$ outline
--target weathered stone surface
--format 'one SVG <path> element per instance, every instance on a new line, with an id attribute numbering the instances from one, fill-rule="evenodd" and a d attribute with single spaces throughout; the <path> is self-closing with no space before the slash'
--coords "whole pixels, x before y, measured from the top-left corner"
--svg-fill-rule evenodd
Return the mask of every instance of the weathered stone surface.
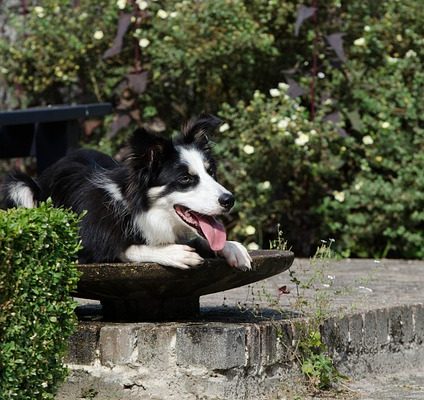
<path id="1" fill-rule="evenodd" d="M 260 342 L 261 341 L 260 334 L 260 327 L 256 324 L 252 324 L 246 327 L 246 366 L 249 367 L 258 369 L 260 366 L 261 349 Z"/>
<path id="2" fill-rule="evenodd" d="M 390 342 L 389 319 L 389 313 L 387 309 L 375 309 L 376 317 L 377 331 L 376 336 L 377 346 L 381 348 L 382 347 L 387 346 Z"/>
<path id="3" fill-rule="evenodd" d="M 171 366 L 175 358 L 175 348 L 177 327 L 173 324 L 164 324 L 161 326 L 156 326 L 152 323 L 151 326 L 142 326 L 137 330 L 138 344 L 137 342 L 138 354 L 137 360 L 142 366 L 153 368 Z"/>
<path id="4" fill-rule="evenodd" d="M 389 311 L 389 328 L 390 334 L 392 345 L 405 344 L 409 343 L 413 340 L 414 336 L 412 309 L 408 307 L 400 306 L 391 308 Z"/>
<path id="5" fill-rule="evenodd" d="M 419 304 L 413 307 L 414 324 L 414 327 L 415 339 L 418 344 L 422 344 L 424 341 L 424 306 L 423 304 Z"/>
<path id="6" fill-rule="evenodd" d="M 100 355 L 100 360 L 102 365 L 109 366 L 125 364 L 130 363 L 136 360 L 137 356 L 136 352 L 137 346 L 136 326 L 129 324 L 131 325 L 120 325 L 104 326 L 100 331 L 99 345 Z"/>
<path id="7" fill-rule="evenodd" d="M 362 314 L 356 314 L 348 317 L 349 323 L 348 322 L 349 336 L 349 343 L 348 348 L 350 352 L 360 352 L 363 346 L 363 321 Z"/>
<path id="8" fill-rule="evenodd" d="M 294 351 L 294 342 L 293 344 L 294 336 L 294 327 L 292 321 L 278 321 L 280 322 L 275 324 L 276 328 L 278 362 L 282 362 L 289 363 L 293 361 Z"/>
<path id="9" fill-rule="evenodd" d="M 347 351 L 349 343 L 350 343 L 349 338 L 349 321 L 348 317 L 342 317 L 344 318 L 339 318 L 335 320 L 335 327 L 334 336 L 335 342 L 334 349 L 339 353 L 343 353 Z"/>
<path id="10" fill-rule="evenodd" d="M 377 335 L 378 329 L 377 324 L 376 315 L 375 311 L 369 311 L 363 314 L 363 343 L 364 347 L 363 352 L 372 352 L 376 351 L 377 347 Z"/>
<path id="11" fill-rule="evenodd" d="M 69 341 L 69 346 L 68 353 L 65 359 L 66 364 L 67 363 L 85 365 L 92 365 L 97 355 L 98 340 L 100 329 L 100 325 L 95 323 L 80 323 L 78 330 L 72 335 Z"/>
<path id="12" fill-rule="evenodd" d="M 207 325 L 205 326 L 194 325 L 177 328 L 176 341 L 176 345 L 177 365 L 199 366 L 214 370 L 221 370 L 244 366 L 246 362 L 245 351 L 246 337 L 246 331 L 244 327 L 220 325 Z"/>

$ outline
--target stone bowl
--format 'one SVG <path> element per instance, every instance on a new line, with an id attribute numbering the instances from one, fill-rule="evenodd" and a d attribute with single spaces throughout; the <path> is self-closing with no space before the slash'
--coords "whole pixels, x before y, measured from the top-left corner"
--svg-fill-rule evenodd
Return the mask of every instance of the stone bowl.
<path id="1" fill-rule="evenodd" d="M 252 258 L 252 271 L 242 271 L 231 267 L 222 259 L 207 259 L 201 266 L 188 270 L 182 270 L 153 263 L 123 263 L 79 264 L 78 268 L 81 274 L 77 289 L 74 295 L 81 298 L 100 300 L 103 307 L 104 318 L 110 320 L 130 320 L 135 321 L 183 318 L 191 317 L 199 313 L 199 296 L 231 289 L 258 281 L 272 276 L 287 270 L 293 262 L 294 254 L 288 251 L 266 250 L 249 252 Z"/>

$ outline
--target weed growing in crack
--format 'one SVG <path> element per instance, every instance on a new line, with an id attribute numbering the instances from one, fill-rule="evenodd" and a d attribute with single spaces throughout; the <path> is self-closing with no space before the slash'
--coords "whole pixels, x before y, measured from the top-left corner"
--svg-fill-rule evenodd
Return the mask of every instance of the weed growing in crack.
<path id="1" fill-rule="evenodd" d="M 314 390 L 327 390 L 336 385 L 342 377 L 335 367 L 326 345 L 323 341 L 320 328 L 324 322 L 331 314 L 331 303 L 332 293 L 328 290 L 333 286 L 334 277 L 325 273 L 329 264 L 337 259 L 331 248 L 334 238 L 327 241 L 322 241 L 315 254 L 310 260 L 308 268 L 313 273 L 306 278 L 300 278 L 298 273 L 291 267 L 289 271 L 290 282 L 295 286 L 296 293 L 288 298 L 290 307 L 296 314 L 301 316 L 302 320 L 296 319 L 292 321 L 296 334 L 296 338 L 294 342 L 295 348 L 293 352 L 293 357 L 300 367 L 301 372 L 307 378 L 308 386 Z M 270 243 L 271 249 L 282 250 L 287 250 L 288 246 L 281 231 L 278 226 L 277 239 Z M 285 286 L 279 288 L 279 295 L 290 294 L 290 290 Z M 270 302 L 270 306 L 276 306 L 275 300 Z M 263 297 L 273 297 L 262 293 Z M 278 306 L 282 308 L 278 298 Z M 308 322 L 304 323 L 305 318 Z"/>

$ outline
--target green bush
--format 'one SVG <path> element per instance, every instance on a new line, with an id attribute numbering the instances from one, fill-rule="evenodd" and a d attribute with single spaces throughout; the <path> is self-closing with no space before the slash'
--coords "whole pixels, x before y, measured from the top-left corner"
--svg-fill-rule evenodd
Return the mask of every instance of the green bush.
<path id="1" fill-rule="evenodd" d="M 122 70 L 126 71 L 128 67 L 122 64 L 122 57 L 105 60 L 101 57 L 112 43 L 115 34 L 118 17 L 116 3 L 108 0 L 93 1 L 85 0 L 73 3 L 66 0 L 45 0 L 36 5 L 29 7 L 29 13 L 24 16 L 16 9 L 8 9 L 5 4 L 3 12 L 12 34 L 0 38 L 0 55 L 2 62 L 0 69 L 0 76 L 9 87 L 15 87 L 21 107 L 45 104 L 58 104 L 77 101 L 82 102 L 104 101 L 111 98 L 114 86 L 122 79 Z"/>
<path id="2" fill-rule="evenodd" d="M 298 101 L 287 96 L 287 85 L 281 83 L 278 88 L 271 89 L 269 96 L 256 92 L 249 103 L 239 102 L 236 107 L 225 105 L 219 115 L 230 123 L 221 127 L 221 136 L 215 145 L 215 150 L 221 161 L 219 165 L 219 175 L 228 186 L 235 188 L 237 200 L 234 218 L 229 225 L 233 227 L 233 233 L 242 240 L 247 238 L 250 247 L 268 245 L 268 240 L 275 235 L 275 227 L 279 222 L 287 240 L 296 251 L 305 254 L 315 250 L 310 245 L 319 242 L 319 217 L 317 209 L 327 194 L 353 178 L 351 172 L 350 157 L 346 150 L 355 146 L 351 138 L 341 136 L 333 123 L 323 122 L 319 117 L 313 123 L 308 119 L 309 113 Z"/>
<path id="3" fill-rule="evenodd" d="M 16 399 L 22 400 L 53 399 L 58 386 L 66 375 L 66 370 L 61 363 L 67 347 L 67 340 L 75 328 L 74 304 L 69 292 L 74 290 L 79 276 L 74 264 L 76 254 L 79 249 L 78 226 L 79 218 L 73 213 L 60 209 L 52 208 L 50 204 L 42 204 L 38 209 L 12 209 L 0 212 L 0 397 L 5 400 Z"/>
<path id="4" fill-rule="evenodd" d="M 278 53 L 274 44 L 274 37 L 265 31 L 265 26 L 258 23 L 250 13 L 243 1 L 214 0 L 198 2 L 185 1 L 181 2 L 170 1 L 151 3 L 150 8 L 152 15 L 136 33 L 140 39 L 147 38 L 151 43 L 143 50 L 148 59 L 148 67 L 152 73 L 152 82 L 146 98 L 159 112 L 160 116 L 168 119 L 170 105 L 175 109 L 174 114 L 180 114 L 179 119 L 204 111 L 215 112 L 223 101 L 234 103 L 243 98 L 249 98 L 253 91 L 262 87 L 270 79 L 265 72 L 274 63 Z M 261 75 L 257 74 L 258 70 L 262 70 Z"/>
<path id="5" fill-rule="evenodd" d="M 424 147 L 424 105 L 420 99 L 424 85 L 423 10 L 415 1 L 385 1 L 381 2 L 350 2 L 342 12 L 347 25 L 346 52 L 349 61 L 340 68 L 331 68 L 330 64 L 322 65 L 326 78 L 319 81 L 320 88 L 319 93 L 325 93 L 338 100 L 337 107 L 342 114 L 349 133 L 355 140 L 357 148 L 348 150 L 356 160 L 355 180 L 344 182 L 336 197 L 329 194 L 320 207 L 322 237 L 329 235 L 338 239 L 334 246 L 348 255 L 367 257 L 394 257 L 423 258 L 424 232 L 422 228 L 424 219 L 424 182 L 422 174 L 424 167 L 423 151 Z"/>

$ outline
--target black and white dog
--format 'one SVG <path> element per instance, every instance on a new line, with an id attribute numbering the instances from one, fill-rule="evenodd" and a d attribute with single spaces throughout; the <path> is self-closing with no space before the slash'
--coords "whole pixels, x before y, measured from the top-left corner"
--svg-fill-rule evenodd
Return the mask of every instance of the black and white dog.
<path id="1" fill-rule="evenodd" d="M 106 155 L 93 150 L 83 149 L 71 153 L 44 171 L 36 181 L 21 173 L 10 174 L 4 186 L 3 193 L 7 207 L 36 207 L 37 203 L 50 197 L 54 205 L 72 209 L 78 213 L 86 212 L 80 227 L 83 249 L 80 255 L 80 262 L 155 262 L 168 266 L 185 269 L 201 264 L 204 256 L 218 255 L 225 258 L 229 265 L 244 270 L 251 269 L 251 259 L 246 249 L 240 243 L 226 240 L 225 229 L 217 217 L 230 211 L 235 201 L 233 195 L 216 180 L 216 165 L 211 153 L 208 136 L 218 127 L 221 121 L 216 117 L 205 115 L 186 123 L 178 137 L 172 140 L 161 137 L 140 129 L 133 133 L 129 143 L 129 154 L 121 164 Z"/>

